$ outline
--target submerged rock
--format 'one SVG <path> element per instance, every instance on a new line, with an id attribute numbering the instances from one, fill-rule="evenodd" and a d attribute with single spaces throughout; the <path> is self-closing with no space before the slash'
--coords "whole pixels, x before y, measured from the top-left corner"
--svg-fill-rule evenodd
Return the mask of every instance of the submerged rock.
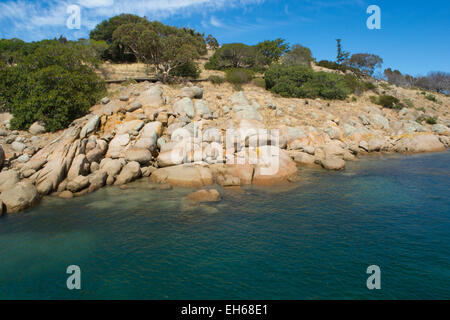
<path id="1" fill-rule="evenodd" d="M 193 193 L 187 196 L 187 199 L 195 203 L 219 202 L 221 199 L 220 193 L 216 190 L 214 189 L 210 189 L 212 190 L 200 190 Z"/>

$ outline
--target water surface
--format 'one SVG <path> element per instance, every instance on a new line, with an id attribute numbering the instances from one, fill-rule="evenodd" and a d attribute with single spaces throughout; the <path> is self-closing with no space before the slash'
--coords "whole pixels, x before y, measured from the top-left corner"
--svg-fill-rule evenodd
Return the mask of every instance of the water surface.
<path id="1" fill-rule="evenodd" d="M 180 200 L 192 190 L 179 189 L 168 191 L 148 190 L 145 180 L 136 184 L 137 189 L 105 188 L 93 194 L 69 200 L 46 198 L 39 206 L 19 215 L 12 215 L 0 218 L 0 299 L 450 299 L 450 152 L 429 155 L 372 157 L 349 165 L 346 171 L 333 173 L 317 170 L 301 169 L 302 182 L 290 188 L 254 189 L 222 191 L 223 199 L 219 204 L 191 209 Z M 77 264 L 82 269 L 82 291 L 69 291 L 66 287 L 66 267 Z M 380 265 L 382 291 L 369 291 L 366 286 L 368 265 Z"/>

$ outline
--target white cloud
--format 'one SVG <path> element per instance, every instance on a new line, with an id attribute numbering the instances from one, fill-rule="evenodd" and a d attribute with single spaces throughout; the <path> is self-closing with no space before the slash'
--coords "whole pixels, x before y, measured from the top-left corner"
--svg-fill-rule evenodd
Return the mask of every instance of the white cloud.
<path id="1" fill-rule="evenodd" d="M 224 26 L 223 23 L 214 16 L 211 16 L 210 20 L 210 24 L 215 27 L 222 27 Z"/>
<path id="2" fill-rule="evenodd" d="M 199 13 L 206 15 L 216 11 L 229 8 L 244 7 L 261 3 L 266 0 L 120 0 L 51 0 L 44 2 L 39 1 L 33 2 L 22 0 L 8 0 L 0 4 L 0 37 L 9 36 L 21 36 L 27 39 L 34 39 L 47 31 L 59 33 L 69 32 L 65 28 L 67 17 L 66 9 L 70 5 L 77 4 L 81 6 L 82 28 L 86 32 L 104 19 L 122 13 L 130 13 L 148 17 L 152 20 L 167 18 L 176 15 L 189 16 L 194 13 Z M 223 27 L 222 22 L 212 15 L 208 22 L 214 27 Z"/>
<path id="3" fill-rule="evenodd" d="M 78 0 L 78 4 L 83 7 L 87 8 L 91 8 L 106 7 L 114 5 L 114 0 Z"/>

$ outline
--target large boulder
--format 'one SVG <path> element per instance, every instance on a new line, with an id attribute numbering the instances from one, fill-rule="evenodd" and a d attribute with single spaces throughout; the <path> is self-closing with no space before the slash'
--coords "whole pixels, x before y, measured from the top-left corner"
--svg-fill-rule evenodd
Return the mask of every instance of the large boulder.
<path id="1" fill-rule="evenodd" d="M 39 200 L 39 194 L 37 190 L 33 184 L 26 182 L 18 182 L 11 188 L 2 192 L 0 196 L 0 204 L 2 201 L 6 208 L 7 213 L 17 213 L 26 209 L 36 204 Z"/>
<path id="2" fill-rule="evenodd" d="M 207 167 L 184 164 L 186 165 L 181 165 L 164 168 L 159 169 L 152 173 L 150 178 L 153 182 L 162 184 L 167 183 L 175 186 L 186 187 L 198 187 L 207 186 L 213 184 L 213 178 L 211 170 Z"/>
<path id="3" fill-rule="evenodd" d="M 45 133 L 46 131 L 45 127 L 39 122 L 35 122 L 30 126 L 28 131 L 29 131 L 30 134 L 36 135 Z"/>
<path id="4" fill-rule="evenodd" d="M 259 112 L 252 106 L 248 105 L 237 105 L 233 107 L 233 109 L 234 113 L 237 120 L 252 120 L 261 121 L 264 119 L 263 118 Z"/>
<path id="5" fill-rule="evenodd" d="M 26 145 L 21 142 L 15 141 L 11 144 L 12 149 L 15 151 L 20 153 L 23 152 L 26 147 Z"/>
<path id="6" fill-rule="evenodd" d="M 152 159 L 153 158 L 151 153 L 149 149 L 143 148 L 131 148 L 125 151 L 125 159 L 130 162 L 134 162 L 133 161 L 137 162 L 141 164 L 145 164 L 149 163 Z"/>
<path id="7" fill-rule="evenodd" d="M 140 166 L 138 162 L 133 161 L 125 165 L 115 181 L 115 185 L 122 185 L 131 182 L 135 180 L 141 176 L 141 171 Z"/>
<path id="8" fill-rule="evenodd" d="M 239 181 L 239 185 L 251 185 L 253 177 L 254 171 L 254 166 L 250 164 L 246 163 L 247 164 L 216 164 L 209 166 L 217 183 L 225 186 L 230 185 L 228 186 L 237 185 L 237 180 L 231 178 L 237 178 Z"/>
<path id="9" fill-rule="evenodd" d="M 134 132 L 138 132 L 143 128 L 144 124 L 145 123 L 141 120 L 133 120 L 122 123 L 117 129 L 117 135 L 130 134 Z"/>
<path id="10" fill-rule="evenodd" d="M 94 173 L 88 176 L 89 182 L 89 192 L 92 192 L 97 190 L 103 187 L 106 183 L 106 181 L 108 176 L 107 172 L 102 170 L 99 170 Z"/>
<path id="11" fill-rule="evenodd" d="M 139 102 L 142 106 L 147 107 L 158 107 L 163 105 L 164 104 L 164 100 L 162 96 L 162 91 L 156 87 L 153 87 L 143 92 L 142 92 L 136 100 L 136 102 Z"/>
<path id="12" fill-rule="evenodd" d="M 74 193 L 84 189 L 89 186 L 89 178 L 84 176 L 78 176 L 71 180 L 67 183 L 66 189 Z"/>
<path id="13" fill-rule="evenodd" d="M 295 163 L 286 152 L 274 146 L 263 146 L 257 149 L 258 153 L 258 160 L 255 169 L 252 182 L 256 185 L 271 186 L 287 182 L 289 178 L 297 175 L 298 171 Z"/>
<path id="14" fill-rule="evenodd" d="M 14 187 L 14 185 L 20 181 L 18 172 L 14 170 L 6 170 L 8 171 L 4 171 L 0 172 L 0 192 L 3 192 Z"/>
<path id="15" fill-rule="evenodd" d="M 203 100 L 198 100 L 196 101 L 195 102 L 195 108 L 197 116 L 198 116 L 205 119 L 210 119 L 212 118 L 212 114 L 205 101 Z"/>
<path id="16" fill-rule="evenodd" d="M 87 159 L 85 155 L 84 154 L 80 154 L 75 157 L 67 174 L 67 178 L 68 180 L 72 180 L 76 178 L 76 177 L 80 175 L 84 175 L 88 174 L 87 165 L 89 164 Z"/>
<path id="17" fill-rule="evenodd" d="M 107 157 L 116 158 L 118 158 L 122 156 L 124 151 L 126 147 L 129 143 L 130 142 L 130 138 L 129 134 L 124 134 L 120 135 L 117 135 L 111 140 L 107 154 Z"/>
<path id="18" fill-rule="evenodd" d="M 401 152 L 421 153 L 424 152 L 437 152 L 446 150 L 445 146 L 439 139 L 436 135 L 428 134 L 418 134 L 414 135 L 408 135 L 399 139 L 395 144 L 394 151 Z"/>
<path id="19" fill-rule="evenodd" d="M 435 124 L 437 125 L 433 125 L 432 130 L 435 133 L 439 135 L 441 135 L 450 136 L 450 128 L 442 124 Z"/>
<path id="20" fill-rule="evenodd" d="M 186 97 L 192 99 L 202 99 L 203 97 L 203 90 L 197 86 L 193 86 L 191 87 L 185 87 L 183 88 L 178 96 L 183 98 Z"/>
<path id="21" fill-rule="evenodd" d="M 90 119 L 85 125 L 82 129 L 80 133 L 80 138 L 82 139 L 84 138 L 95 131 L 97 128 L 100 122 L 100 117 L 99 115 L 95 115 L 90 118 Z"/>
<path id="22" fill-rule="evenodd" d="M 100 169 L 101 171 L 105 171 L 108 175 L 114 178 L 119 174 L 126 162 L 122 159 L 116 159 L 106 158 L 101 161 L 100 165 Z"/>
<path id="23" fill-rule="evenodd" d="M 151 150 L 149 151 L 153 151 L 156 149 L 157 145 L 158 138 L 161 136 L 162 132 L 162 123 L 158 121 L 154 121 L 156 122 L 151 122 L 146 124 L 141 131 L 141 133 L 136 142 L 135 145 L 136 148 L 143 148 Z"/>
<path id="24" fill-rule="evenodd" d="M 229 101 L 233 106 L 236 105 L 247 105 L 249 104 L 246 96 L 244 92 L 242 91 L 235 93 L 231 96 L 229 97 Z"/>
<path id="25" fill-rule="evenodd" d="M 51 143 L 33 156 L 33 159 L 42 159 L 46 158 L 46 162 L 44 166 L 37 174 L 35 181 L 38 192 L 42 195 L 46 195 L 55 190 L 56 190 L 59 184 L 65 177 L 70 167 L 75 156 L 80 153 L 81 144 L 80 140 L 76 140 L 78 131 L 77 127 L 66 130 L 64 134 L 57 142 Z"/>
<path id="26" fill-rule="evenodd" d="M 174 103 L 173 108 L 173 109 L 176 113 L 180 114 L 184 113 L 185 114 L 190 118 L 194 118 L 195 116 L 194 104 L 190 98 L 186 97 Z"/>
<path id="27" fill-rule="evenodd" d="M 343 170 L 345 167 L 345 162 L 342 158 L 336 157 L 330 157 L 332 158 L 327 158 L 319 161 L 321 162 L 322 167 L 328 170 Z"/>

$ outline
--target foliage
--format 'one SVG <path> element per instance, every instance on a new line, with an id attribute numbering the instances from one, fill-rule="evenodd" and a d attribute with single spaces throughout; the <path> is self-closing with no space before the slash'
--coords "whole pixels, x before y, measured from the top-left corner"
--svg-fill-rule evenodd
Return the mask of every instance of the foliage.
<path id="1" fill-rule="evenodd" d="M 179 68 L 188 64 L 192 72 L 192 64 L 194 60 L 206 52 L 206 45 L 203 36 L 190 29 L 173 27 L 165 25 L 157 21 L 151 22 L 147 21 L 146 23 L 135 23 L 123 24 L 116 29 L 113 34 L 113 40 L 117 41 L 133 54 L 138 61 L 155 66 L 158 75 L 164 83 L 168 81 L 173 72 Z"/>
<path id="2" fill-rule="evenodd" d="M 425 122 L 430 125 L 434 125 L 437 124 L 437 119 L 433 117 L 427 117 L 426 119 L 425 117 Z"/>
<path id="3" fill-rule="evenodd" d="M 215 37 L 214 38 L 211 34 L 207 36 L 206 40 L 206 44 L 213 50 L 217 50 L 219 47 L 219 43 Z"/>
<path id="4" fill-rule="evenodd" d="M 268 40 L 258 43 L 256 47 L 258 55 L 258 63 L 262 65 L 269 65 L 274 62 L 277 62 L 283 54 L 285 54 L 289 49 L 289 44 L 285 43 L 285 40 L 279 38 L 275 40 Z"/>
<path id="5" fill-rule="evenodd" d="M 312 54 L 310 49 L 299 44 L 297 44 L 292 46 L 292 47 L 283 57 L 282 63 L 289 66 L 295 66 L 299 65 L 310 66 L 312 61 L 313 61 Z"/>
<path id="6" fill-rule="evenodd" d="M 273 64 L 265 73 L 266 87 L 273 92 L 281 95 L 285 97 L 312 98 L 339 99 L 344 99 L 350 94 L 354 92 L 354 85 L 352 85 L 350 79 L 338 74 L 334 74 L 325 72 L 314 72 L 312 69 L 305 66 L 295 66 L 291 67 L 277 64 Z"/>
<path id="7" fill-rule="evenodd" d="M 260 87 L 264 89 L 266 89 L 266 83 L 264 79 L 262 78 L 254 78 L 252 82 L 255 86 Z"/>
<path id="8" fill-rule="evenodd" d="M 383 59 L 377 55 L 364 53 L 357 54 L 353 54 L 350 58 L 346 63 L 346 65 L 359 70 L 366 75 L 372 76 L 376 68 L 380 68 L 383 62 Z"/>
<path id="9" fill-rule="evenodd" d="M 6 109 L 13 113 L 14 118 L 10 121 L 13 129 L 26 129 L 35 121 L 44 121 L 47 130 L 54 131 L 65 128 L 75 119 L 85 114 L 88 110 L 105 92 L 105 85 L 103 80 L 96 75 L 91 66 L 92 60 L 75 47 L 59 43 L 51 42 L 37 48 L 34 53 L 22 58 L 20 62 L 14 66 L 0 68 L 0 94 L 3 98 Z"/>
<path id="10" fill-rule="evenodd" d="M 215 75 L 213 75 L 209 77 L 209 82 L 210 80 L 213 84 L 218 85 L 222 84 L 226 82 L 226 78 L 225 78 L 221 76 Z"/>
<path id="11" fill-rule="evenodd" d="M 199 67 L 198 64 L 193 61 L 190 61 L 186 63 L 175 68 L 170 71 L 170 75 L 176 77 L 184 77 L 194 79 L 198 79 L 200 76 L 201 72 Z"/>
<path id="12" fill-rule="evenodd" d="M 239 85 L 250 83 L 254 77 L 254 73 L 250 70 L 246 69 L 228 69 L 226 72 L 226 80 L 230 83 L 236 86 L 241 86 Z"/>
<path id="13" fill-rule="evenodd" d="M 384 108 L 397 109 L 402 109 L 404 106 L 401 104 L 399 99 L 393 96 L 387 95 L 382 95 L 378 97 L 372 96 L 371 95 L 370 100 L 374 103 L 383 106 Z"/>
<path id="14" fill-rule="evenodd" d="M 431 94 L 427 94 L 426 96 L 425 94 L 425 98 L 428 100 L 433 102 L 437 102 L 437 100 L 435 96 Z"/>
<path id="15" fill-rule="evenodd" d="M 205 66 L 206 69 L 224 70 L 230 68 L 249 68 L 253 67 L 256 63 L 257 50 L 255 46 L 250 46 L 240 43 L 232 43 L 230 44 L 225 44 L 215 52 L 208 62 Z"/>
<path id="16" fill-rule="evenodd" d="M 134 24 L 142 23 L 144 24 L 148 22 L 147 19 L 140 17 L 136 15 L 128 14 L 120 14 L 102 22 L 95 27 L 90 33 L 90 39 L 98 41 L 105 41 L 108 45 L 108 47 L 103 54 L 105 59 L 110 59 L 116 62 L 133 62 L 136 60 L 134 55 L 128 52 L 125 47 L 121 45 L 120 41 L 113 40 L 113 35 L 117 28 L 118 28 L 122 25 L 133 23 Z"/>
<path id="17" fill-rule="evenodd" d="M 350 53 L 343 50 L 342 47 L 342 43 L 341 45 L 342 40 L 340 39 L 336 39 L 337 45 L 337 58 L 336 60 L 337 64 L 341 64 L 345 63 L 348 59 L 350 55 Z"/>

